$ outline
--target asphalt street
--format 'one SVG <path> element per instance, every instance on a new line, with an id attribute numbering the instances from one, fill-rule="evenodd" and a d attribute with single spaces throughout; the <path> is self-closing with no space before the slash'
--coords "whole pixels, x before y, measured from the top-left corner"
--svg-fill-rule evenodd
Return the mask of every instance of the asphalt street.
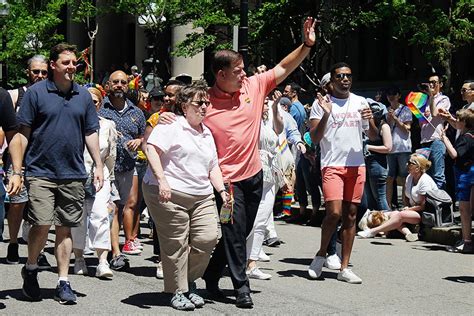
<path id="1" fill-rule="evenodd" d="M 208 301 L 204 307 L 193 312 L 200 314 L 230 314 L 297 315 L 318 314 L 391 315 L 395 314 L 412 315 L 451 315 L 474 314 L 474 256 L 448 253 L 443 246 L 421 242 L 408 243 L 403 240 L 381 238 L 362 240 L 356 240 L 351 260 L 353 271 L 364 280 L 362 285 L 352 285 L 335 280 L 338 272 L 324 269 L 322 281 L 308 279 L 307 269 L 318 247 L 321 229 L 278 222 L 277 231 L 285 243 L 278 248 L 265 247 L 265 251 L 271 256 L 271 262 L 259 264 L 264 272 L 272 274 L 272 279 L 267 281 L 251 280 L 252 297 L 256 306 L 251 310 L 242 310 L 235 307 L 231 282 L 229 277 L 222 278 L 220 285 L 228 296 L 227 300 L 222 302 Z M 10 265 L 5 262 L 7 242 L 0 243 L 0 314 L 42 315 L 57 314 L 181 314 L 168 306 L 169 298 L 162 293 L 163 281 L 155 278 L 155 264 L 153 260 L 151 240 L 145 240 L 145 251 L 139 256 L 129 256 L 131 267 L 127 272 L 115 272 L 113 280 L 105 281 L 89 276 L 70 275 L 70 282 L 78 297 L 77 305 L 63 306 L 52 300 L 57 277 L 54 272 L 40 272 L 39 279 L 43 297 L 42 302 L 29 302 L 24 300 L 21 292 L 22 280 L 20 274 L 21 265 Z M 54 267 L 55 260 L 52 254 L 54 234 L 50 234 L 47 258 Z M 86 257 L 91 275 L 95 272 L 96 258 Z M 21 245 L 20 254 L 25 263 L 26 245 Z M 204 281 L 198 280 L 198 288 L 204 288 Z M 207 291 L 201 290 L 201 294 L 205 296 Z"/>

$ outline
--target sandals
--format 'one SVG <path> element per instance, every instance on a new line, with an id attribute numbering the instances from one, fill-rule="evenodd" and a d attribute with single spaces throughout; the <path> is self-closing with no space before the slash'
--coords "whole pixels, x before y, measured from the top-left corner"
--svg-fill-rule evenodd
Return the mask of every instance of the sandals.
<path id="1" fill-rule="evenodd" d="M 190 282 L 188 286 L 189 288 L 188 297 L 190 301 L 194 304 L 196 308 L 199 308 L 206 304 L 203 298 L 197 294 L 196 293 L 196 286 L 195 282 Z"/>
<path id="2" fill-rule="evenodd" d="M 171 307 L 178 310 L 185 311 L 193 311 L 196 307 L 181 291 L 177 291 L 171 299 L 170 303 Z"/>

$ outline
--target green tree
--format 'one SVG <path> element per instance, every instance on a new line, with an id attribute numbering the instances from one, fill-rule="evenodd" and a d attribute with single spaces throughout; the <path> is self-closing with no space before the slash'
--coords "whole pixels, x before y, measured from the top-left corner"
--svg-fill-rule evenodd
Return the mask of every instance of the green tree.
<path id="1" fill-rule="evenodd" d="M 47 55 L 50 47 L 65 39 L 62 35 L 57 33 L 56 28 L 61 21 L 58 17 L 61 9 L 67 0 L 17 0 L 15 1 L 10 1 L 7 6 L 9 14 L 2 20 L 2 35 L 6 40 L 6 49 L 0 52 L 0 60 L 8 65 L 8 82 L 10 86 L 15 86 L 27 83 L 26 82 L 24 70 L 26 60 L 34 54 L 42 54 Z"/>
<path id="2" fill-rule="evenodd" d="M 392 0 L 390 1 L 378 1 L 373 8 L 360 12 L 355 20 L 357 25 L 363 25 L 373 27 L 383 27 L 392 33 L 395 38 L 407 40 L 409 45 L 419 48 L 429 63 L 440 72 L 444 73 L 446 77 L 445 87 L 449 88 L 452 75 L 452 56 L 459 48 L 472 44 L 474 40 L 474 2 L 470 0 L 454 0 L 444 1 L 441 5 L 435 6 L 428 1 L 408 0 Z"/>

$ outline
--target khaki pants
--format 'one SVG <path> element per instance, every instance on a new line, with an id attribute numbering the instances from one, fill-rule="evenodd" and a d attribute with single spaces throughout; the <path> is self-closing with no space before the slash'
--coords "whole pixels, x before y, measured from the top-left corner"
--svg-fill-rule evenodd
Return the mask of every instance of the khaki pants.
<path id="1" fill-rule="evenodd" d="M 159 202 L 158 187 L 143 183 L 143 194 L 150 214 L 154 220 L 160 244 L 164 278 L 164 292 L 171 293 L 178 291 L 188 292 L 188 282 L 192 282 L 202 276 L 209 262 L 211 253 L 217 243 L 219 232 L 217 209 L 215 204 L 214 195 L 195 196 L 172 190 L 170 202 L 164 203 Z"/>

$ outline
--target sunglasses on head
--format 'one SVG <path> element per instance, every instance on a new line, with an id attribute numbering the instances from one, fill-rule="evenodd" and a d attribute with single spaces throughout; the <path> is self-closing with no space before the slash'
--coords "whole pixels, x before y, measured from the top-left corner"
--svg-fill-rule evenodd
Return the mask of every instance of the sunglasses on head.
<path id="1" fill-rule="evenodd" d="M 415 160 L 411 159 L 407 162 L 407 164 L 412 165 L 417 165 L 418 164 Z"/>
<path id="2" fill-rule="evenodd" d="M 339 74 L 335 74 L 335 78 L 337 79 L 341 79 L 340 80 L 344 78 L 345 76 L 348 79 L 352 79 L 352 74 L 350 73 L 337 73 Z"/>
<path id="3" fill-rule="evenodd" d="M 196 105 L 200 107 L 202 107 L 204 104 L 206 107 L 210 105 L 210 101 L 207 101 L 201 100 L 199 101 L 191 101 L 191 104 Z"/>
<path id="4" fill-rule="evenodd" d="M 112 80 L 112 82 L 115 86 L 116 85 L 120 83 L 123 85 L 125 85 L 129 82 L 125 80 L 121 80 L 115 79 L 116 80 Z"/>
<path id="5" fill-rule="evenodd" d="M 45 70 L 34 69 L 30 71 L 32 72 L 32 73 L 36 75 L 39 75 L 40 73 L 44 76 L 45 76 L 49 73 L 47 72 L 49 71 Z"/>

